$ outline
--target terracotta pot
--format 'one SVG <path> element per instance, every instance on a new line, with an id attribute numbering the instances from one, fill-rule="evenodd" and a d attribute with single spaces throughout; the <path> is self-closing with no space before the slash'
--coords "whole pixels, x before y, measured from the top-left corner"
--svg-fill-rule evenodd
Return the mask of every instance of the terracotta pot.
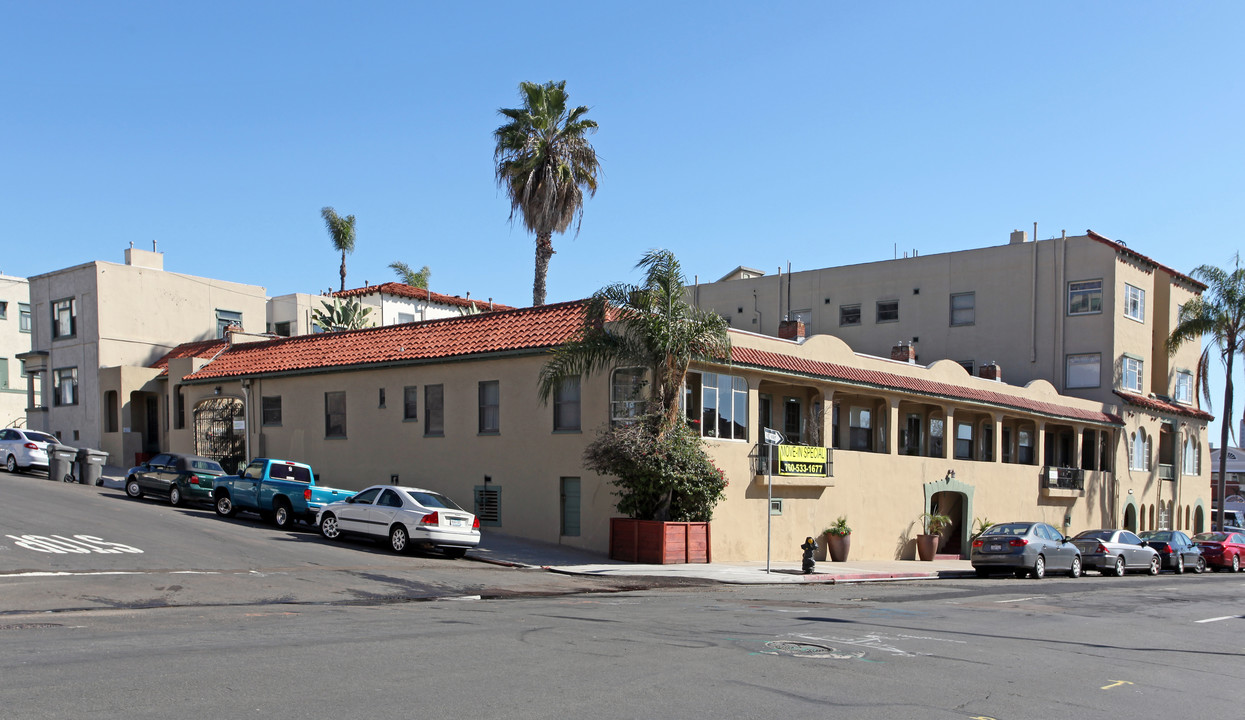
<path id="1" fill-rule="evenodd" d="M 625 518 L 611 518 L 610 531 L 610 559 L 650 564 L 710 563 L 710 538 L 709 523 L 699 522 L 668 522 L 648 521 Z"/>
<path id="2" fill-rule="evenodd" d="M 918 534 L 916 539 L 918 555 L 921 561 L 933 561 L 939 544 L 940 536 L 936 535 Z"/>
<path id="3" fill-rule="evenodd" d="M 850 549 L 851 537 L 850 533 L 846 535 L 827 535 L 826 541 L 831 561 L 836 562 L 846 562 Z"/>

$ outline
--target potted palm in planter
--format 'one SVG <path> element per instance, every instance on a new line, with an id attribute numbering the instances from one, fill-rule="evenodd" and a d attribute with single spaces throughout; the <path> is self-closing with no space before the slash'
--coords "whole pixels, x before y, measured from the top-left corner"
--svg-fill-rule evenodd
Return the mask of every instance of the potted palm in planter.
<path id="1" fill-rule="evenodd" d="M 541 400 L 546 402 L 565 381 L 618 367 L 644 367 L 647 396 L 642 415 L 606 426 L 584 452 L 585 467 L 613 479 L 618 509 L 625 517 L 610 520 L 610 555 L 616 559 L 649 563 L 710 562 L 709 524 L 714 506 L 723 498 L 727 480 L 706 454 L 699 433 L 683 420 L 679 402 L 691 361 L 730 358 L 728 323 L 715 313 L 690 305 L 685 297 L 686 280 L 673 253 L 661 249 L 648 252 L 636 266 L 646 271 L 642 285 L 614 284 L 596 292 L 587 304 L 580 336 L 555 348 L 538 375 Z"/>
<path id="2" fill-rule="evenodd" d="M 847 524 L 846 516 L 840 516 L 834 524 L 824 530 L 828 552 L 832 562 L 846 562 L 850 549 L 851 529 Z"/>
<path id="3" fill-rule="evenodd" d="M 932 561 L 936 554 L 941 535 L 951 523 L 950 516 L 939 514 L 936 506 L 932 512 L 923 513 L 920 520 L 925 531 L 917 536 L 917 548 L 919 559 L 923 561 Z"/>

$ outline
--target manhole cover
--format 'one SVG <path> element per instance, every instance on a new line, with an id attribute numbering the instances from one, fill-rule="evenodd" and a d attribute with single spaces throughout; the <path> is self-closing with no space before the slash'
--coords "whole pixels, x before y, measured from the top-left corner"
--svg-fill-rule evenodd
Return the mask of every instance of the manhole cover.
<path id="1" fill-rule="evenodd" d="M 766 647 L 778 654 L 797 657 L 824 659 L 854 659 L 863 657 L 864 653 L 855 651 L 851 652 L 840 651 L 833 647 L 805 642 L 777 641 L 766 642 Z"/>

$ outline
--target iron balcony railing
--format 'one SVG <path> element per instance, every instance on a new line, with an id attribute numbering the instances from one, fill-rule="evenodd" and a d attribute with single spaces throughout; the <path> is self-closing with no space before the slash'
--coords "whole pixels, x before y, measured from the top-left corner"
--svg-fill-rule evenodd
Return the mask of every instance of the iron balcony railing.
<path id="1" fill-rule="evenodd" d="M 1045 466 L 1043 469 L 1044 487 L 1071 490 L 1084 490 L 1084 483 L 1085 471 L 1077 468 Z"/>

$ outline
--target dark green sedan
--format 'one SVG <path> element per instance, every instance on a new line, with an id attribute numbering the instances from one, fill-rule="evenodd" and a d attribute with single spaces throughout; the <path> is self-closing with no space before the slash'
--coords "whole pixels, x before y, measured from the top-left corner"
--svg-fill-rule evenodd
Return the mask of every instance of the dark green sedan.
<path id="1" fill-rule="evenodd" d="M 144 464 L 128 469 L 124 488 L 130 498 L 136 499 L 151 495 L 167 498 L 172 505 L 177 506 L 190 502 L 211 504 L 215 479 L 226 474 L 217 461 L 202 456 L 174 453 L 160 453 Z"/>

